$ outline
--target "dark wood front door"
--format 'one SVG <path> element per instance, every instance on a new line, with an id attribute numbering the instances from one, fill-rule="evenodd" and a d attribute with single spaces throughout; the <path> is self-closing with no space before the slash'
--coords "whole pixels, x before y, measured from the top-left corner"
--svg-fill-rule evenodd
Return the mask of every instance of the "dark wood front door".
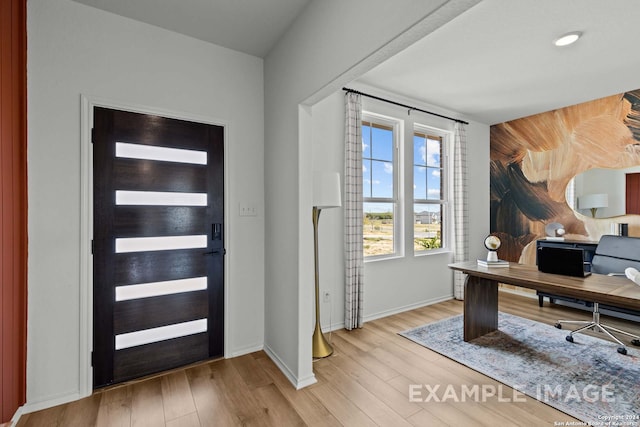
<path id="1" fill-rule="evenodd" d="M 94 231 L 93 252 L 93 361 L 94 387 L 116 383 L 201 360 L 223 356 L 224 286 L 224 132 L 223 127 L 96 107 L 94 111 L 93 146 Z"/>

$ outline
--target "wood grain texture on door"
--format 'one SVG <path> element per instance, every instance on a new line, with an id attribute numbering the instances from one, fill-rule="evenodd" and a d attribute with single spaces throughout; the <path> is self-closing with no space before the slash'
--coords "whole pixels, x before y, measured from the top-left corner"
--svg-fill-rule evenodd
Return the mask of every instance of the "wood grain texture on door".
<path id="1" fill-rule="evenodd" d="M 94 387 L 120 382 L 201 360 L 223 356 L 224 284 L 224 235 L 219 230 L 224 230 L 224 129 L 218 126 L 95 107 L 94 112 L 94 344 Z"/>

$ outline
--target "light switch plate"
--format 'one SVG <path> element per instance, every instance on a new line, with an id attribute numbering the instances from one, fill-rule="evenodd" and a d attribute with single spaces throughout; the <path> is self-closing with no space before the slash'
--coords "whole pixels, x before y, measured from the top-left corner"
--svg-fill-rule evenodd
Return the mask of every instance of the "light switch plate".
<path id="1" fill-rule="evenodd" d="M 255 204 L 253 203 L 240 203 L 239 208 L 239 216 L 257 216 L 257 208 Z"/>

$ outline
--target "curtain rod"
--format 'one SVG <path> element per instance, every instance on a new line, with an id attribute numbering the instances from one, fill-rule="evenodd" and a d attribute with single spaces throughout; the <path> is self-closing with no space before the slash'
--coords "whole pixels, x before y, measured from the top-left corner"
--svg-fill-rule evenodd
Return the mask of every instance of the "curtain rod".
<path id="1" fill-rule="evenodd" d="M 384 102 L 403 107 L 408 109 L 409 114 L 413 110 L 436 116 L 442 118 L 446 119 L 467 125 L 469 124 L 468 122 L 458 119 L 446 116 L 404 104 L 383 98 L 365 93 L 349 88 L 343 87 L 343 89 L 345 92 L 357 94 Z"/>

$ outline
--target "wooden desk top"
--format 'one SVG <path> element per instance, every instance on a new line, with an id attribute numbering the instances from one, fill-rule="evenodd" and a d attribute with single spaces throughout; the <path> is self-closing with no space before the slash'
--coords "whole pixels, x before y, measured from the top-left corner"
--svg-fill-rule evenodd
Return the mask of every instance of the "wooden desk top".
<path id="1" fill-rule="evenodd" d="M 538 271 L 536 266 L 513 263 L 507 268 L 478 266 L 476 261 L 468 262 L 449 264 L 450 269 L 461 271 L 469 275 L 544 292 L 575 298 L 583 300 L 638 310 L 640 309 L 640 286 L 623 276 L 612 276 L 593 274 L 585 278 L 567 276 L 545 273 Z"/>
<path id="2" fill-rule="evenodd" d="M 563 239 L 565 240 L 558 240 L 543 238 L 539 238 L 541 239 L 537 239 L 537 241 L 542 242 L 556 243 L 563 244 L 578 244 L 597 245 L 600 241 L 579 240 Z"/>

